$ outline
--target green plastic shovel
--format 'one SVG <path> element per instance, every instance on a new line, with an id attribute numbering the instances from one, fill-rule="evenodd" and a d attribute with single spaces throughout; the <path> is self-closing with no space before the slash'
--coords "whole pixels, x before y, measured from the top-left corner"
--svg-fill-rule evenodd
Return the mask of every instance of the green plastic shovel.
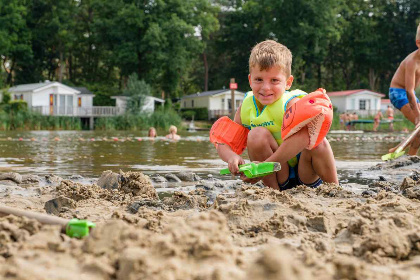
<path id="1" fill-rule="evenodd" d="M 239 172 L 243 172 L 244 173 L 246 177 L 251 178 L 262 177 L 273 173 L 281 170 L 281 166 L 280 163 L 276 162 L 266 162 L 256 163 L 250 162 L 252 163 L 242 164 L 244 165 L 239 165 Z M 231 173 L 227 167 L 226 169 L 222 169 L 220 172 L 221 175 L 231 174 Z"/>
<path id="2" fill-rule="evenodd" d="M 90 230 L 96 226 L 95 224 L 86 220 L 73 219 L 69 220 L 62 218 L 45 214 L 28 211 L 0 205 L 0 217 L 9 215 L 22 216 L 32 219 L 36 220 L 43 224 L 60 225 L 63 231 L 70 237 L 81 238 L 89 235 Z"/>
<path id="3" fill-rule="evenodd" d="M 381 159 L 385 161 L 395 159 L 405 154 L 405 153 L 404 149 L 410 144 L 413 139 L 420 131 L 420 126 L 419 126 L 404 140 L 399 144 L 397 149 L 394 152 L 386 154 L 381 157 Z"/>

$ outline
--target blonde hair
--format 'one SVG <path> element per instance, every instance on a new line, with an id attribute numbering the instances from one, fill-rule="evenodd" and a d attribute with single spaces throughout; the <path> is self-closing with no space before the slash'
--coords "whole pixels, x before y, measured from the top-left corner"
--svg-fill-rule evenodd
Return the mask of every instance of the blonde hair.
<path id="1" fill-rule="evenodd" d="M 273 40 L 267 40 L 257 44 L 252 50 L 249 59 L 249 71 L 251 71 L 253 67 L 259 66 L 261 71 L 269 69 L 277 65 L 288 77 L 291 74 L 292 54 L 290 50 L 285 46 Z"/>
<path id="2" fill-rule="evenodd" d="M 169 133 L 173 133 L 171 132 L 177 133 L 177 127 L 173 125 L 172 124 L 169 128 Z"/>
<path id="3" fill-rule="evenodd" d="M 420 40 L 420 22 L 417 28 L 416 39 L 416 40 Z"/>

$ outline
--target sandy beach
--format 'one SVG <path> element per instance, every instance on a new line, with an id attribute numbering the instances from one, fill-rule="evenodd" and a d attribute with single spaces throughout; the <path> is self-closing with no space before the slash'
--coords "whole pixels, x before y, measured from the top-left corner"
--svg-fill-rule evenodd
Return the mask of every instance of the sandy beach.
<path id="1" fill-rule="evenodd" d="M 123 171 L 117 172 L 105 171 L 98 180 L 88 180 L 81 177 L 63 178 L 53 176 L 21 175 L 17 173 L 0 174 L 0 184 L 2 189 L 1 204 L 20 209 L 59 216 L 66 219 L 77 218 L 95 222 L 96 226 L 88 237 L 81 239 L 71 238 L 60 232 L 59 226 L 44 225 L 34 220 L 13 216 L 0 217 L 0 278 L 9 279 L 293 279 L 420 279 L 420 174 L 416 172 L 419 157 L 403 157 L 395 161 L 376 165 L 370 169 L 381 175 L 389 175 L 397 172 L 406 174 L 403 181 L 387 180 L 380 176 L 361 193 L 352 191 L 347 185 L 321 185 L 317 190 L 301 186 L 291 190 L 280 192 L 257 185 L 246 185 L 237 180 L 222 180 L 210 177 L 203 179 L 193 174 L 170 174 L 193 188 L 189 192 L 175 191 L 170 194 L 157 193 L 155 186 L 169 176 L 147 176 L 139 172 Z"/>

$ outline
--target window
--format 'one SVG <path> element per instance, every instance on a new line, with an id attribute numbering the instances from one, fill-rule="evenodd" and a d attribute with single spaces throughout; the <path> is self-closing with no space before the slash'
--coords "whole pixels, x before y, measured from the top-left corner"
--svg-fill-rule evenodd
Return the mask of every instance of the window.
<path id="1" fill-rule="evenodd" d="M 67 95 L 67 100 L 66 107 L 73 107 L 73 96 L 71 95 Z"/>
<path id="2" fill-rule="evenodd" d="M 221 99 L 221 109 L 224 110 L 225 108 L 225 99 L 223 99 L 225 98 Z"/>
<path id="3" fill-rule="evenodd" d="M 194 106 L 194 100 L 192 100 L 191 103 L 192 109 Z"/>
<path id="4" fill-rule="evenodd" d="M 232 109 L 231 106 L 232 108 L 231 103 L 231 99 L 228 99 L 228 109 L 231 110 Z"/>
<path id="5" fill-rule="evenodd" d="M 184 101 L 184 108 L 186 108 L 186 101 Z"/>
<path id="6" fill-rule="evenodd" d="M 367 104 L 366 100 L 359 100 L 359 110 L 366 110 L 366 102 Z"/>

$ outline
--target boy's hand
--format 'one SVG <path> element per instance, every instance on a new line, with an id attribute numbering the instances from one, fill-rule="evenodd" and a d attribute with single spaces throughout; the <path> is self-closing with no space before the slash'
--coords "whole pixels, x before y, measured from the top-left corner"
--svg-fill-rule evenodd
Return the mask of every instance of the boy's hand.
<path id="1" fill-rule="evenodd" d="M 238 155 L 234 154 L 228 161 L 228 167 L 230 172 L 234 175 L 238 175 L 239 173 L 239 165 L 244 164 L 245 164 L 245 161 Z"/>
<path id="2" fill-rule="evenodd" d="M 240 178 L 243 182 L 251 184 L 254 184 L 263 179 L 263 177 L 250 178 L 246 177 L 246 175 L 242 173 L 241 172 Z M 252 162 L 257 164 L 261 162 L 259 161 L 252 161 Z"/>
<path id="3" fill-rule="evenodd" d="M 258 182 L 263 179 L 263 177 L 249 178 L 247 177 L 243 174 L 241 174 L 240 178 L 243 182 L 251 184 L 254 184 Z"/>

